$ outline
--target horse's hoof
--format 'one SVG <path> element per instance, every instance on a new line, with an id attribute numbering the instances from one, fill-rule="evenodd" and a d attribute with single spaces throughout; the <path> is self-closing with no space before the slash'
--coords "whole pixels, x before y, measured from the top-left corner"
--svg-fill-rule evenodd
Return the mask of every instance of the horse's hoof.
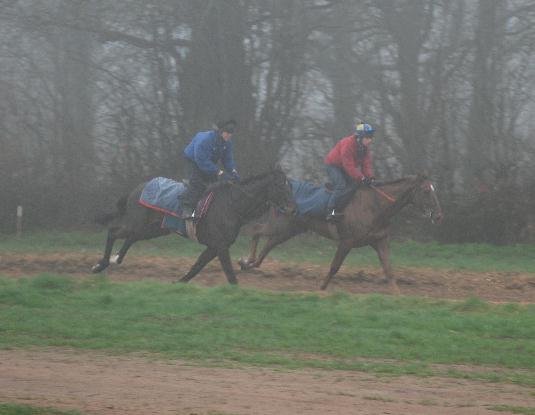
<path id="1" fill-rule="evenodd" d="M 91 272 L 94 273 L 98 273 L 102 271 L 105 267 L 102 264 L 98 263 L 91 268 Z"/>
<path id="2" fill-rule="evenodd" d="M 239 265 L 242 271 L 246 270 L 250 268 L 248 261 L 242 258 L 241 257 L 238 261 L 238 265 Z"/>

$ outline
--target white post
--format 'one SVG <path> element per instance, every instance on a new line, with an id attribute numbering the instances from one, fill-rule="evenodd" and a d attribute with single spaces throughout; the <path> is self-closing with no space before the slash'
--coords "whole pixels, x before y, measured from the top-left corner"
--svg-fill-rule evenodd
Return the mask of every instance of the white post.
<path id="1" fill-rule="evenodd" d="M 17 207 L 16 229 L 16 233 L 17 237 L 20 237 L 22 234 L 22 225 L 23 211 L 23 207 L 19 205 Z"/>

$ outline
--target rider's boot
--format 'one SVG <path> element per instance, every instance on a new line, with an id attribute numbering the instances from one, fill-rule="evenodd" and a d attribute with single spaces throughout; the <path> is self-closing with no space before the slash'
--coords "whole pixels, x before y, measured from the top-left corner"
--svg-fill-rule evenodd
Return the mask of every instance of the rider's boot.
<path id="1" fill-rule="evenodd" d="M 344 214 L 336 209 L 333 209 L 327 214 L 326 219 L 329 222 L 337 222 L 343 218 Z"/>

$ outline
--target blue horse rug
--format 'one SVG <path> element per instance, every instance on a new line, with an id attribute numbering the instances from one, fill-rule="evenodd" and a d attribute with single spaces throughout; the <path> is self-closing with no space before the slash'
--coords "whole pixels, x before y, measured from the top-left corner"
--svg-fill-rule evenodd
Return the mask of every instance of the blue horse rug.
<path id="1" fill-rule="evenodd" d="M 182 211 L 182 204 L 180 198 L 188 188 L 182 182 L 178 182 L 164 177 L 157 177 L 147 182 L 138 201 L 141 205 L 153 210 L 163 213 L 162 227 L 179 233 L 184 236 L 187 236 L 185 220 L 180 218 Z"/>
<path id="2" fill-rule="evenodd" d="M 324 185 L 316 185 L 311 183 L 295 181 L 296 180 L 289 180 L 299 215 L 325 215 L 327 211 L 327 206 L 331 193 Z"/>
<path id="3" fill-rule="evenodd" d="M 178 233 L 183 236 L 196 241 L 196 225 L 206 214 L 214 197 L 212 191 L 205 195 L 197 204 L 195 211 L 195 220 L 185 220 L 181 218 L 182 210 L 182 202 L 181 198 L 188 188 L 182 182 L 178 182 L 164 177 L 157 177 L 148 181 L 143 190 L 138 203 L 145 207 L 163 213 L 161 227 Z"/>

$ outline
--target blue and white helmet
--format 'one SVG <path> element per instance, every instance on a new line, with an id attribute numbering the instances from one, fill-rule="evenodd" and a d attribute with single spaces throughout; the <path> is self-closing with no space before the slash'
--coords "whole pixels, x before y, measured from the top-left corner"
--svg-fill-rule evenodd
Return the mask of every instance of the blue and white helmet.
<path id="1" fill-rule="evenodd" d="M 356 123 L 356 128 L 355 133 L 358 138 L 362 138 L 366 137 L 373 138 L 375 130 L 374 129 L 371 125 L 361 122 Z"/>

